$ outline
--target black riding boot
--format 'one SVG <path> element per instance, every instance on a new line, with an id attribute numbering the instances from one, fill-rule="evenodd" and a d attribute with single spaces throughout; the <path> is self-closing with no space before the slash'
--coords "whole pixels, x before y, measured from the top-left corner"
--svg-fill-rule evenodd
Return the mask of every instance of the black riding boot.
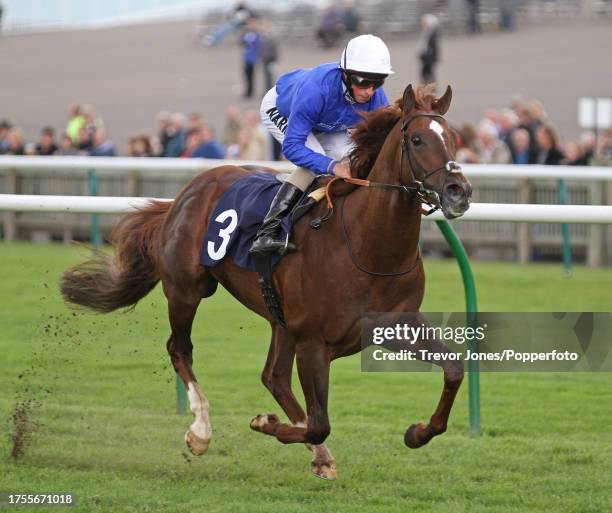
<path id="1" fill-rule="evenodd" d="M 283 218 L 291 211 L 302 195 L 302 191 L 291 183 L 284 182 L 281 186 L 273 200 L 253 243 L 249 251 L 252 254 L 264 254 L 277 252 L 283 254 L 296 249 L 294 245 L 289 243 L 286 238 L 279 238 L 279 229 Z"/>

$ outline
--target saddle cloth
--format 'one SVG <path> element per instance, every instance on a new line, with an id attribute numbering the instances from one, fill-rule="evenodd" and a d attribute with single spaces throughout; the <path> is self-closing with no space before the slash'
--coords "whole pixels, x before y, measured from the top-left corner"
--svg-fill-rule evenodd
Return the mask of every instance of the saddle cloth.
<path id="1" fill-rule="evenodd" d="M 248 251 L 276 193 L 281 185 L 282 175 L 274 175 L 263 172 L 257 172 L 233 183 L 220 199 L 214 209 L 201 247 L 200 262 L 203 266 L 213 267 L 226 257 L 230 257 L 237 266 L 256 271 L 253 260 Z M 283 237 L 291 233 L 292 222 L 290 214 L 282 222 Z M 271 257 L 273 268 L 282 256 L 275 254 Z"/>

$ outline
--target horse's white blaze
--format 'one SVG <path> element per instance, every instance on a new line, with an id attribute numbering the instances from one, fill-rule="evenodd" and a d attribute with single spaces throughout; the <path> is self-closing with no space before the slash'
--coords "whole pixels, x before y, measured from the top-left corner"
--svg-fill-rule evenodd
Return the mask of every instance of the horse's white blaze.
<path id="1" fill-rule="evenodd" d="M 204 440 L 210 440 L 212 433 L 209 417 L 209 403 L 200 388 L 198 383 L 190 382 L 188 388 L 188 397 L 191 410 L 195 416 L 195 421 L 190 427 L 191 430 L 195 435 Z"/>
<path id="2" fill-rule="evenodd" d="M 444 130 L 443 128 L 438 121 L 434 120 L 431 120 L 430 123 L 429 127 L 432 131 L 438 135 L 442 142 L 442 143 L 446 149 L 446 147 L 445 141 L 443 137 Z"/>

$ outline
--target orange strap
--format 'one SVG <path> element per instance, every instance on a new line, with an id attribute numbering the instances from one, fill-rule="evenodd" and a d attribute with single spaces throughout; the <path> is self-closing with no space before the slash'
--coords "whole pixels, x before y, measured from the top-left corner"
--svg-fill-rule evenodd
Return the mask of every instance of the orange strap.
<path id="1" fill-rule="evenodd" d="M 326 185 L 325 194 L 327 201 L 327 206 L 329 210 L 333 210 L 333 202 L 331 196 L 331 186 L 338 181 L 342 180 L 347 183 L 353 184 L 358 186 L 362 186 L 369 187 L 371 182 L 369 180 L 354 178 L 349 178 L 333 177 Z M 428 211 L 421 207 L 421 215 L 427 215 Z"/>
<path id="2" fill-rule="evenodd" d="M 370 181 L 362 179 L 354 178 L 348 178 L 334 177 L 327 183 L 325 193 L 326 196 L 328 209 L 333 209 L 333 202 L 331 196 L 331 185 L 339 180 L 343 180 L 347 183 L 349 183 L 360 186 L 366 186 L 366 187 L 370 186 Z"/>

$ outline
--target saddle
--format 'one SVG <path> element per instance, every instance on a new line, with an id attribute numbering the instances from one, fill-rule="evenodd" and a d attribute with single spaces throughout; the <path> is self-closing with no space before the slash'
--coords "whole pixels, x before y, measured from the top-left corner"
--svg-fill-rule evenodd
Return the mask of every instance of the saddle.
<path id="1" fill-rule="evenodd" d="M 213 267 L 226 258 L 231 258 L 235 264 L 241 267 L 258 272 L 260 285 L 265 302 L 275 319 L 282 325 L 286 326 L 278 294 L 274 289 L 272 277 L 274 269 L 283 256 L 275 254 L 264 257 L 251 256 L 248 251 L 279 187 L 288 175 L 275 175 L 262 171 L 258 171 L 239 180 L 230 186 L 220 199 L 213 210 L 200 251 L 200 264 L 207 267 Z M 324 187 L 318 177 L 293 210 L 283 221 L 281 228 L 290 238 L 294 224 L 325 196 Z"/>

